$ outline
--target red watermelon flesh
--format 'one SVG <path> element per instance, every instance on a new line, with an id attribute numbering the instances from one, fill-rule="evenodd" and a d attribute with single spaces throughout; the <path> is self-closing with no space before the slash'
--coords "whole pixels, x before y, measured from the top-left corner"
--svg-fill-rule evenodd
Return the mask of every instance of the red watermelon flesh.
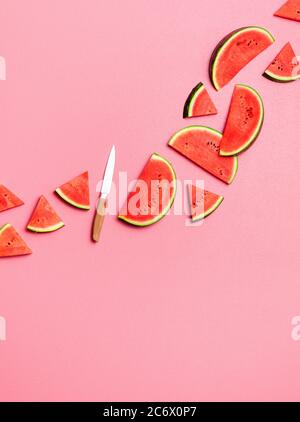
<path id="1" fill-rule="evenodd" d="M 194 185 L 188 185 L 189 201 L 191 209 L 191 217 L 193 221 L 197 221 L 202 219 L 206 217 L 215 211 L 220 205 L 223 201 L 224 197 L 208 191 Z"/>
<path id="2" fill-rule="evenodd" d="M 185 104 L 184 108 L 183 117 L 186 118 L 197 117 L 209 115 L 213 115 L 217 114 L 217 110 L 208 93 L 208 92 L 203 83 L 199 83 L 191 92 Z"/>
<path id="3" fill-rule="evenodd" d="M 10 257 L 14 256 L 27 255 L 32 253 L 31 249 L 27 245 L 15 229 L 10 224 L 6 224 L 0 228 L 0 257 Z"/>
<path id="4" fill-rule="evenodd" d="M 24 202 L 20 199 L 13 193 L 4 186 L 0 184 L 0 212 L 3 211 L 16 207 L 20 206 L 24 204 Z"/>
<path id="5" fill-rule="evenodd" d="M 228 116 L 220 147 L 220 156 L 234 156 L 246 150 L 257 138 L 262 128 L 264 117 L 264 108 L 262 100 L 259 94 L 252 88 L 248 86 L 239 84 L 235 87 L 232 98 Z"/>
<path id="6" fill-rule="evenodd" d="M 300 0 L 288 0 L 274 15 L 276 16 L 291 20 L 300 21 Z"/>
<path id="7" fill-rule="evenodd" d="M 85 172 L 80 175 L 76 177 L 68 182 L 57 188 L 55 192 L 64 200 L 71 205 L 77 208 L 85 210 L 89 210 L 90 208 L 89 180 L 88 173 L 89 172 Z"/>
<path id="8" fill-rule="evenodd" d="M 296 80 L 300 78 L 300 64 L 296 55 L 290 43 L 287 43 L 282 49 L 269 66 L 266 70 L 263 75 L 264 76 L 269 79 L 276 82 L 291 82 Z"/>
<path id="9" fill-rule="evenodd" d="M 238 166 L 238 161 L 237 157 L 222 157 L 219 155 L 220 145 L 222 134 L 216 130 L 203 126 L 191 126 L 180 130 L 170 139 L 169 146 L 173 148 L 178 152 L 222 181 L 229 184 L 234 180 Z"/>
<path id="10" fill-rule="evenodd" d="M 30 220 L 27 225 L 27 229 L 34 232 L 43 233 L 56 231 L 64 226 L 64 224 L 61 219 L 47 200 L 44 196 L 41 196 L 34 210 Z"/>
<path id="11" fill-rule="evenodd" d="M 134 190 L 128 194 L 127 200 L 120 212 L 118 218 L 132 225 L 143 227 L 151 225 L 157 222 L 165 216 L 174 202 L 176 191 L 176 176 L 172 165 L 163 157 L 155 153 L 150 158 L 141 173 L 138 179 Z"/>
<path id="12" fill-rule="evenodd" d="M 274 42 L 274 38 L 269 31 L 260 27 L 246 27 L 237 30 L 228 35 L 218 44 L 213 53 L 210 62 L 210 76 L 212 83 L 217 90 L 219 90 L 232 80 L 245 66 Z"/>

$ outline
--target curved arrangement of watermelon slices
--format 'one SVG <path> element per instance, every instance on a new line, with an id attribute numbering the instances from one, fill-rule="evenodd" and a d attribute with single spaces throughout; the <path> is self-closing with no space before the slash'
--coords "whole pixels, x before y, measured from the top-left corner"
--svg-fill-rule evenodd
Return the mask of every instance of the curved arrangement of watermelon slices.
<path id="1" fill-rule="evenodd" d="M 227 35 L 216 47 L 211 57 L 209 69 L 211 81 L 216 90 L 219 90 L 232 80 L 239 72 L 243 68 L 259 54 L 271 45 L 275 40 L 271 33 L 265 29 L 260 27 L 253 26 L 241 28 Z"/>
<path id="2" fill-rule="evenodd" d="M 257 91 L 246 85 L 239 84 L 235 87 L 232 98 L 228 116 L 220 147 L 220 156 L 234 156 L 246 150 L 257 139 L 262 127 L 264 119 L 264 109 L 263 102 Z"/>
<path id="3" fill-rule="evenodd" d="M 20 199 L 13 193 L 4 186 L 0 184 L 0 212 L 20 206 L 24 204 L 24 202 Z"/>
<path id="4" fill-rule="evenodd" d="M 169 141 L 169 146 L 199 166 L 227 184 L 230 184 L 234 179 L 236 175 L 238 167 L 238 157 L 221 157 L 219 154 L 220 144 L 222 137 L 221 133 L 211 128 L 203 126 L 189 126 L 177 132 Z"/>
<path id="5" fill-rule="evenodd" d="M 265 71 L 263 75 L 267 78 L 275 82 L 286 83 L 295 81 L 300 78 L 300 64 L 292 47 L 289 41 L 282 49 L 269 66 Z"/>
<path id="6" fill-rule="evenodd" d="M 194 185 L 189 184 L 188 187 L 189 201 L 191 209 L 191 217 L 193 222 L 198 221 L 205 218 L 214 212 L 220 205 L 223 201 L 224 197 L 200 188 Z"/>
<path id="7" fill-rule="evenodd" d="M 68 182 L 62 185 L 54 191 L 61 197 L 61 198 L 69 204 L 77 208 L 84 210 L 89 210 L 90 208 L 89 180 L 88 176 L 88 172 L 85 172 L 80 175 L 76 177 Z"/>
<path id="8" fill-rule="evenodd" d="M 167 213 L 171 207 L 174 201 L 176 192 L 176 174 L 170 162 L 158 154 L 154 153 L 150 158 L 139 176 L 135 189 L 128 195 L 127 200 L 119 214 L 118 218 L 130 224 L 141 227 L 152 225 L 162 219 Z"/>
<path id="9" fill-rule="evenodd" d="M 278 17 L 279 17 L 291 20 L 300 21 L 300 0 L 288 0 L 274 15 Z"/>
<path id="10" fill-rule="evenodd" d="M 184 107 L 183 116 L 185 118 L 197 117 L 209 115 L 213 115 L 217 114 L 217 110 L 215 106 L 208 93 L 208 92 L 203 83 L 200 82 L 197 86 L 193 88 L 187 99 Z"/>
<path id="11" fill-rule="evenodd" d="M 55 231 L 63 227 L 64 223 L 44 196 L 41 196 L 34 210 L 29 222 L 28 221 L 27 229 L 34 232 L 39 233 L 46 233 Z"/>
<path id="12" fill-rule="evenodd" d="M 25 242 L 11 224 L 6 224 L 0 228 L 0 257 L 10 257 L 15 256 L 28 255 L 32 253 L 31 249 L 27 245 Z"/>

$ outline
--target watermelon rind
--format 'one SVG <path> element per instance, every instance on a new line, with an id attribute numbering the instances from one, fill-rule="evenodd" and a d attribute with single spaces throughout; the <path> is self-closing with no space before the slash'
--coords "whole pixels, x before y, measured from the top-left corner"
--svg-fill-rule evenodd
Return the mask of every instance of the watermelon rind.
<path id="1" fill-rule="evenodd" d="M 84 210 L 90 210 L 90 206 L 88 205 L 83 205 L 72 200 L 67 196 L 66 196 L 60 188 L 57 188 L 55 191 L 64 201 L 77 208 Z"/>
<path id="2" fill-rule="evenodd" d="M 184 106 L 183 117 L 185 118 L 190 117 L 192 116 L 192 112 L 193 106 L 195 101 L 198 96 L 205 88 L 204 84 L 200 82 L 200 83 L 195 86 L 189 95 Z"/>
<path id="3" fill-rule="evenodd" d="M 284 77 L 282 77 L 273 73 L 273 72 L 266 70 L 263 74 L 264 77 L 274 82 L 283 83 L 288 83 L 293 82 L 299 79 L 300 79 L 300 73 L 299 75 Z"/>
<path id="4" fill-rule="evenodd" d="M 28 230 L 37 233 L 48 233 L 56 231 L 65 226 L 66 225 L 62 222 L 58 223 L 58 224 L 43 228 L 36 227 L 31 225 L 28 225 L 27 228 Z"/>
<path id="5" fill-rule="evenodd" d="M 235 156 L 247 150 L 254 142 L 258 137 L 262 129 L 263 124 L 264 120 L 264 106 L 262 98 L 258 92 L 253 88 L 247 85 L 243 84 L 238 84 L 237 87 L 243 87 L 254 93 L 258 100 L 260 105 L 260 118 L 257 127 L 255 131 L 248 141 L 239 148 L 238 149 L 226 152 L 221 149 L 220 150 L 220 155 L 225 157 L 234 156 Z"/>
<path id="6" fill-rule="evenodd" d="M 177 186 L 176 178 L 176 174 L 171 163 L 166 159 L 159 154 L 157 153 L 153 153 L 150 159 L 159 160 L 165 163 L 169 168 L 173 176 L 173 181 L 172 179 L 174 190 L 173 188 L 173 193 L 169 201 L 169 202 L 159 215 L 155 216 L 154 218 L 149 220 L 142 223 L 140 223 L 135 220 L 126 217 L 121 215 L 118 216 L 119 219 L 125 222 L 138 227 L 146 227 L 154 224 L 161 220 L 168 212 L 172 206 L 174 202 L 176 194 Z"/>
<path id="7" fill-rule="evenodd" d="M 188 132 L 191 130 L 206 130 L 209 132 L 216 134 L 221 138 L 223 134 L 219 131 L 215 129 L 206 126 L 202 126 L 192 125 L 184 128 L 175 133 L 171 139 L 169 140 L 168 145 L 172 146 L 172 144 L 176 141 L 177 137 L 181 136 L 183 132 Z M 230 184 L 231 184 L 235 178 L 238 170 L 238 157 L 236 156 L 232 158 L 234 158 L 234 165 L 232 174 L 230 179 L 225 183 Z"/>
<path id="8" fill-rule="evenodd" d="M 247 27 L 243 27 L 232 32 L 223 38 L 218 44 L 214 50 L 211 57 L 209 67 L 210 79 L 215 89 L 219 91 L 221 88 L 218 83 L 216 79 L 216 71 L 219 59 L 224 49 L 233 41 L 235 37 L 241 34 L 250 30 L 254 30 L 262 33 L 268 36 L 273 43 L 275 39 L 271 33 L 267 29 L 257 26 L 251 26 Z"/>
<path id="9" fill-rule="evenodd" d="M 195 222 L 201 220 L 205 218 L 211 214 L 220 206 L 224 199 L 224 197 L 222 196 L 220 196 L 213 206 L 210 208 L 205 212 L 195 217 L 192 217 L 192 221 Z"/>

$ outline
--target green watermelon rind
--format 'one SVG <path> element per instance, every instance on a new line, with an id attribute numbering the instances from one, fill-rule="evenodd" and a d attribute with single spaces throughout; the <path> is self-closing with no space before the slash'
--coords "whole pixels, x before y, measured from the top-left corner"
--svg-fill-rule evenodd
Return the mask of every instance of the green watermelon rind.
<path id="1" fill-rule="evenodd" d="M 284 77 L 279 76 L 270 71 L 266 70 L 263 74 L 264 77 L 274 82 L 283 83 L 287 83 L 294 82 L 299 79 L 300 79 L 300 73 L 299 75 Z"/>
<path id="2" fill-rule="evenodd" d="M 72 200 L 67 196 L 66 196 L 60 188 L 57 188 L 55 191 L 57 195 L 63 199 L 64 201 L 73 206 L 80 209 L 85 210 L 90 210 L 90 205 L 84 205 L 79 203 Z"/>
<path id="3" fill-rule="evenodd" d="M 185 103 L 184 108 L 183 114 L 183 118 L 188 118 L 195 117 L 192 112 L 193 107 L 198 97 L 205 89 L 205 85 L 201 82 L 195 86 L 189 95 Z"/>
<path id="4" fill-rule="evenodd" d="M 249 140 L 239 148 L 235 150 L 228 152 L 222 151 L 222 149 L 220 149 L 220 156 L 226 157 L 235 156 L 247 150 L 255 141 L 258 137 L 262 129 L 264 121 L 264 106 L 262 98 L 260 94 L 253 88 L 247 85 L 243 84 L 238 84 L 237 87 L 243 87 L 249 90 L 256 95 L 260 104 L 261 108 L 261 113 L 259 122 L 255 131 Z"/>
<path id="5" fill-rule="evenodd" d="M 193 125 L 184 128 L 175 133 L 170 140 L 169 139 L 168 145 L 172 147 L 173 142 L 176 141 L 177 137 L 181 135 L 181 134 L 185 132 L 189 132 L 191 130 L 206 130 L 213 133 L 218 135 L 221 139 L 222 133 L 219 131 L 215 129 L 211 128 L 207 126 Z M 234 158 L 234 165 L 232 174 L 230 179 L 226 182 L 228 185 L 232 183 L 236 176 L 238 169 L 238 157 L 236 156 L 232 158 Z M 202 169 L 208 172 L 209 174 L 209 171 L 204 169 Z M 201 168 L 203 167 L 199 166 L 197 166 Z M 190 158 L 184 157 L 188 159 Z"/>
<path id="6" fill-rule="evenodd" d="M 37 233 L 48 233 L 56 231 L 60 229 L 66 225 L 61 221 L 61 222 L 54 225 L 43 228 L 37 227 L 30 225 L 27 226 L 27 229 L 30 231 Z"/>
<path id="7" fill-rule="evenodd" d="M 223 51 L 237 35 L 239 35 L 244 32 L 251 30 L 256 30 L 265 34 L 270 38 L 272 42 L 276 42 L 274 36 L 266 29 L 262 27 L 256 26 L 250 26 L 246 27 L 243 27 L 231 32 L 222 39 L 218 44 L 214 50 L 211 57 L 209 65 L 209 72 L 211 83 L 218 92 L 221 88 L 215 79 L 215 75 L 219 57 L 220 57 Z"/>
<path id="8" fill-rule="evenodd" d="M 0 227 L 0 236 L 7 228 L 11 227 L 11 224 L 7 223 L 9 224 L 5 224 Z"/>
<path id="9" fill-rule="evenodd" d="M 220 206 L 224 199 L 224 196 L 220 196 L 213 206 L 208 210 L 205 212 L 195 217 L 192 217 L 192 221 L 195 222 L 196 222 L 203 219 L 207 217 L 211 214 Z"/>
<path id="10" fill-rule="evenodd" d="M 169 202 L 163 211 L 152 219 L 142 223 L 140 223 L 132 219 L 119 215 L 118 218 L 123 221 L 129 224 L 139 227 L 147 227 L 156 223 L 162 219 L 168 212 L 172 206 L 174 202 L 176 194 L 177 186 L 177 179 L 176 174 L 172 165 L 169 161 L 157 153 L 153 153 L 151 157 L 152 158 L 160 160 L 164 162 L 169 168 L 170 169 L 173 176 L 173 180 L 172 181 L 174 190 Z"/>

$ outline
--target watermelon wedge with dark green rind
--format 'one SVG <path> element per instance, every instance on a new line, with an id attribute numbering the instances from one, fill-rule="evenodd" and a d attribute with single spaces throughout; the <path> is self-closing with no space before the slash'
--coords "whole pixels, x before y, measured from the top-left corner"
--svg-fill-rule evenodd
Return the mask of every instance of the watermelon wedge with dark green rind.
<path id="1" fill-rule="evenodd" d="M 8 189 L 3 185 L 0 185 L 0 212 L 10 209 L 20 206 L 24 204 L 24 202 Z"/>
<path id="2" fill-rule="evenodd" d="M 238 29 L 227 35 L 217 46 L 213 52 L 210 61 L 209 71 L 211 81 L 216 90 L 219 90 L 227 84 L 250 62 L 258 55 L 270 46 L 275 40 L 272 34 L 264 28 L 256 26 L 250 26 Z"/>
<path id="3" fill-rule="evenodd" d="M 191 210 L 191 217 L 193 222 L 198 221 L 205 218 L 211 214 L 220 206 L 224 199 L 224 197 L 208 191 L 194 185 L 190 184 L 188 186 L 189 201 Z"/>
<path id="4" fill-rule="evenodd" d="M 205 170 L 224 182 L 228 184 L 232 183 L 236 175 L 238 168 L 238 157 L 221 157 L 219 154 L 220 148 L 220 144 L 222 137 L 222 133 L 214 129 L 204 126 L 190 126 L 180 130 L 172 136 L 168 144 L 168 145 L 187 158 Z"/>
<path id="5" fill-rule="evenodd" d="M 200 82 L 197 86 L 195 86 L 189 95 L 184 107 L 183 117 L 185 118 L 198 117 L 217 114 L 217 110 L 203 83 Z"/>
<path id="6" fill-rule="evenodd" d="M 252 88 L 246 85 L 239 84 L 235 86 L 227 119 L 220 146 L 220 155 L 224 157 L 234 156 L 248 149 L 257 138 L 261 131 L 264 119 L 264 107 L 262 99 L 258 92 Z"/>
<path id="7" fill-rule="evenodd" d="M 90 208 L 89 180 L 88 172 L 85 172 L 80 175 L 76 177 L 68 182 L 62 185 L 54 191 L 64 200 L 64 201 L 73 206 L 80 209 L 85 210 L 89 210 Z"/>
<path id="8" fill-rule="evenodd" d="M 27 229 L 33 232 L 40 233 L 47 233 L 55 231 L 61 229 L 65 225 L 48 201 L 44 196 L 41 196 L 34 210 L 29 222 L 28 221 Z"/>
<path id="9" fill-rule="evenodd" d="M 176 175 L 171 163 L 159 154 L 153 153 L 143 169 L 137 181 L 137 183 L 133 191 L 129 193 L 126 201 L 118 216 L 119 219 L 134 226 L 142 227 L 149 226 L 161 220 L 168 212 L 174 202 L 176 191 Z M 142 189 L 145 194 L 140 194 Z"/>
<path id="10" fill-rule="evenodd" d="M 274 14 L 275 16 L 283 18 L 300 22 L 300 0 L 289 0 Z"/>
<path id="11" fill-rule="evenodd" d="M 31 249 L 28 246 L 15 229 L 11 224 L 6 224 L 0 228 L 0 257 L 11 257 L 15 256 L 28 255 L 32 253 Z"/>
<path id="12" fill-rule="evenodd" d="M 287 83 L 295 81 L 300 79 L 300 63 L 289 41 L 282 49 L 269 66 L 264 73 L 263 76 L 272 81 L 282 83 Z"/>

